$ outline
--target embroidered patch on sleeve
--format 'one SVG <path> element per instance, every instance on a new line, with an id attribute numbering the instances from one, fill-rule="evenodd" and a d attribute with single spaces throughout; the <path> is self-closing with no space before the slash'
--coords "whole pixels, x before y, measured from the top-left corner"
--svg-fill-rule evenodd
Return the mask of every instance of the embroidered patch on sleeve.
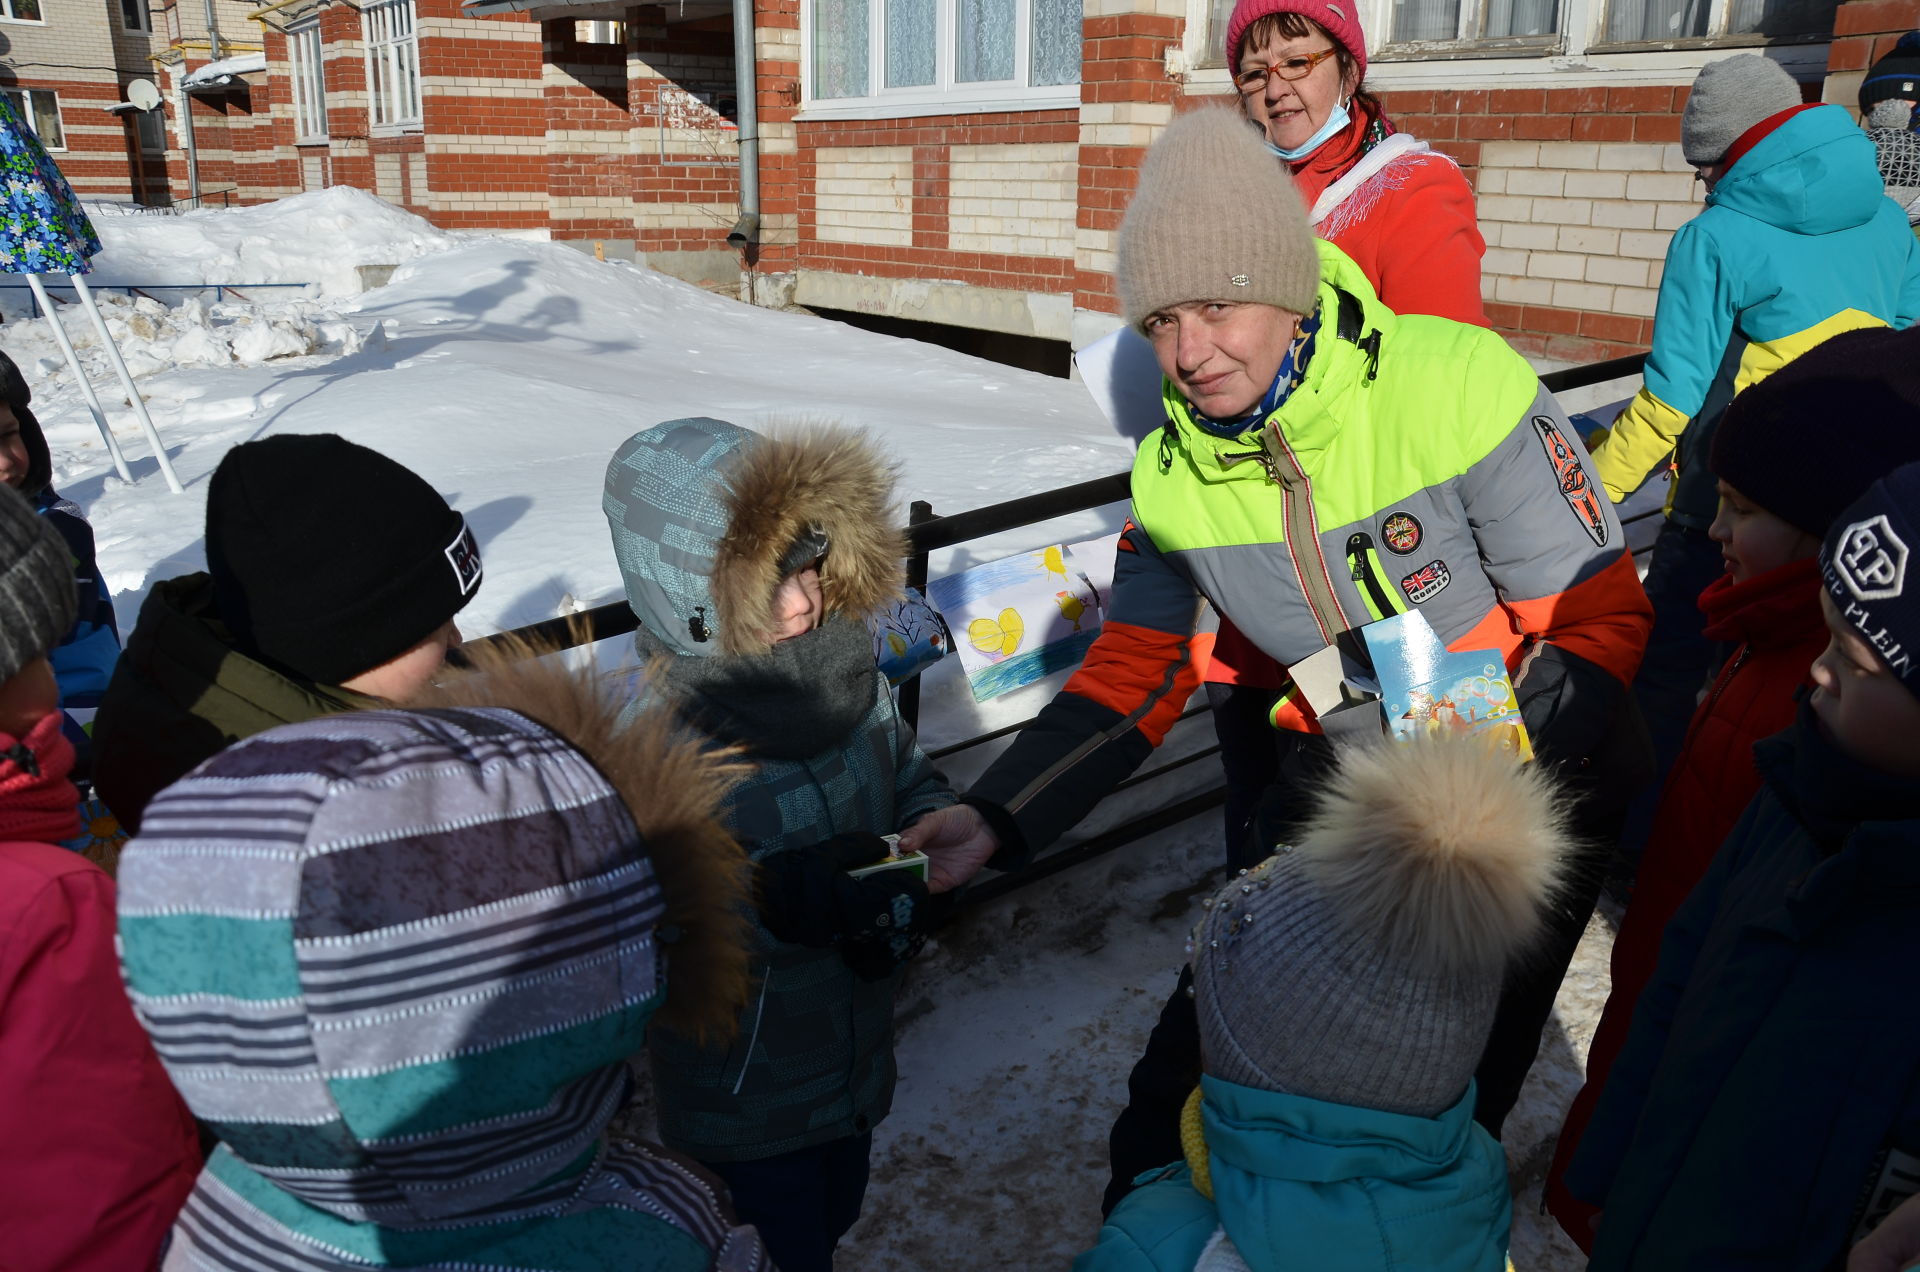
<path id="1" fill-rule="evenodd" d="M 1548 416 L 1537 415 L 1532 418 L 1532 424 L 1554 469 L 1561 494 L 1583 528 L 1597 546 L 1606 546 L 1610 536 L 1610 530 L 1599 490 L 1588 474 L 1577 452 L 1569 443 L 1554 420 Z"/>
<path id="2" fill-rule="evenodd" d="M 482 565 L 480 553 L 471 529 L 463 522 L 461 533 L 443 550 L 454 572 L 462 596 L 470 593 L 478 584 L 482 576 Z"/>
<path id="3" fill-rule="evenodd" d="M 1451 574 L 1444 561 L 1437 559 L 1420 567 L 1400 581 L 1400 585 L 1412 603 L 1418 604 L 1426 602 L 1444 590 L 1451 583 Z"/>
<path id="4" fill-rule="evenodd" d="M 1420 522 L 1412 514 L 1397 510 L 1386 518 L 1381 527 L 1382 539 L 1389 550 L 1398 555 L 1409 555 L 1418 548 L 1423 538 L 1423 529 Z"/>

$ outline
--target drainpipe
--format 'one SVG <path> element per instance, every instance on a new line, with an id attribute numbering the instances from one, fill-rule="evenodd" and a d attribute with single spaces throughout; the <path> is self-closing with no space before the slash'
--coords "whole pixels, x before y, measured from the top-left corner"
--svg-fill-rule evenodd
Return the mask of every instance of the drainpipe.
<path id="1" fill-rule="evenodd" d="M 749 251 L 758 245 L 760 228 L 760 198 L 758 164 L 759 143 L 757 121 L 757 73 L 754 31 L 754 0 L 733 0 L 734 47 L 736 63 L 737 128 L 739 151 L 739 218 L 727 236 L 728 247 Z"/>
<path id="2" fill-rule="evenodd" d="M 196 144 L 192 114 L 192 95 L 190 89 L 182 85 L 178 90 L 179 112 L 179 127 L 186 161 L 190 198 L 196 208 L 201 194 L 201 186 L 197 160 Z M 184 79 L 186 73 L 183 69 L 180 73 Z"/>

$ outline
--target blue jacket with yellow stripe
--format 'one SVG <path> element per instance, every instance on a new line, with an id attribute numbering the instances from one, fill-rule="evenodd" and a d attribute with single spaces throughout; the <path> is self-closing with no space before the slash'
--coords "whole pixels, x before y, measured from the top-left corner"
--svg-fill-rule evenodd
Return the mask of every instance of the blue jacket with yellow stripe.
<path id="1" fill-rule="evenodd" d="M 1625 498 L 1677 449 L 1679 473 L 1668 514 L 1682 525 L 1704 529 L 1716 515 L 1717 495 L 1706 461 L 1713 428 L 1735 394 L 1836 333 L 1868 326 L 1906 327 L 1920 316 L 1920 246 L 1899 207 L 1885 196 L 1873 144 L 1840 106 L 1820 105 L 1791 113 L 1736 159 L 1707 196 L 1705 210 L 1675 233 L 1666 256 L 1643 387 L 1592 454 L 1601 481 L 1614 502 Z"/>

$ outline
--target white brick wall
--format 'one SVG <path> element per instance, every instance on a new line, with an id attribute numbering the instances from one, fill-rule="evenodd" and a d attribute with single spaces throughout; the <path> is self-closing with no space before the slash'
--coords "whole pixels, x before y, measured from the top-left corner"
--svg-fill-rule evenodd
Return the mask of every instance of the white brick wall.
<path id="1" fill-rule="evenodd" d="M 814 190 L 816 235 L 820 240 L 895 246 L 912 246 L 912 147 L 851 147 L 823 150 L 818 153 Z"/>
<path id="2" fill-rule="evenodd" d="M 1488 298 L 1508 304 L 1536 304 L 1637 316 L 1652 316 L 1663 259 L 1673 230 L 1701 211 L 1701 190 L 1676 146 L 1627 143 L 1548 143 L 1495 141 L 1482 144 L 1477 204 L 1481 227 L 1489 248 L 1484 264 Z"/>
<path id="3" fill-rule="evenodd" d="M 949 246 L 953 250 L 1015 255 L 1070 258 L 1074 256 L 1079 148 L 1073 143 L 1048 144 L 962 145 L 950 148 Z"/>

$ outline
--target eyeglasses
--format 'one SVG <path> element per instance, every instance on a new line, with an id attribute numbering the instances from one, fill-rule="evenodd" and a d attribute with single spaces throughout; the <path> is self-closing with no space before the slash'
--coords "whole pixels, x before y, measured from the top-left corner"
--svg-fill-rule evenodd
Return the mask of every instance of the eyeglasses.
<path id="1" fill-rule="evenodd" d="M 1276 75 L 1283 80 L 1291 82 L 1303 79 L 1320 63 L 1336 54 L 1337 48 L 1330 47 L 1315 54 L 1292 57 L 1280 62 L 1241 71 L 1233 79 L 1242 95 L 1250 95 L 1263 91 L 1267 86 L 1270 75 Z"/>

